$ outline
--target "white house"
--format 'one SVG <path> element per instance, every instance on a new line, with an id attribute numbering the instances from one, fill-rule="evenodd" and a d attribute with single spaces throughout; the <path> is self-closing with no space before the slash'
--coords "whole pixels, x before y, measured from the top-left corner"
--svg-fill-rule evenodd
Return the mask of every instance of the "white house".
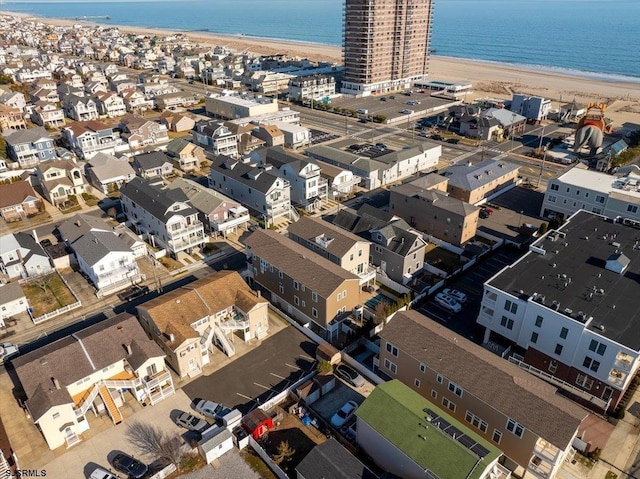
<path id="1" fill-rule="evenodd" d="M 32 276 L 36 276 L 54 271 L 53 270 L 49 258 L 40 245 L 32 236 L 26 233 L 21 232 L 10 234 L 0 237 L 0 270 L 10 278 L 26 278 Z"/>
<path id="2" fill-rule="evenodd" d="M 51 204 L 56 205 L 64 202 L 68 200 L 70 195 L 79 195 L 86 191 L 86 185 L 79 165 L 70 160 L 51 160 L 39 164 L 36 168 L 35 173 L 42 190 L 44 196 Z"/>
<path id="3" fill-rule="evenodd" d="M 125 152 L 129 152 L 129 145 L 120 138 L 120 134 L 104 123 L 96 120 L 89 121 L 75 122 L 62 129 L 62 135 L 71 149 L 79 156 L 84 159 L 90 159 L 98 153 L 101 152 L 113 155 L 117 153 Z"/>
<path id="4" fill-rule="evenodd" d="M 28 301 L 19 283 L 17 282 L 11 282 L 13 283 L 0 284 L 0 327 L 5 327 L 5 319 L 10 318 L 16 314 L 25 313 L 29 306 Z"/>

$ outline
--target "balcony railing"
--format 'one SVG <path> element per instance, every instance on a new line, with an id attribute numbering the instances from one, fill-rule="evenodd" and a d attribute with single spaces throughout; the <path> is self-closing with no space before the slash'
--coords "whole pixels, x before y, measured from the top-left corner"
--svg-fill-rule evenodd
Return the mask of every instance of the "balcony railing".
<path id="1" fill-rule="evenodd" d="M 615 367 L 623 371 L 629 372 L 633 365 L 633 358 L 629 355 L 622 353 L 620 353 L 616 356 Z"/>
<path id="2" fill-rule="evenodd" d="M 357 275 L 360 279 L 359 284 L 361 285 L 367 282 L 376 278 L 376 275 L 377 269 L 371 265 L 367 265 L 365 270 L 361 273 L 356 273 Z"/>
<path id="3" fill-rule="evenodd" d="M 162 384 L 168 380 L 171 379 L 171 375 L 169 371 L 163 370 L 151 376 L 143 378 L 142 382 L 144 383 L 145 388 L 150 389 L 154 387 L 158 386 Z"/>
<path id="4" fill-rule="evenodd" d="M 539 438 L 535 446 L 533 451 L 535 455 L 544 461 L 546 461 L 554 465 L 557 461 L 559 455 L 561 451 L 555 446 Z"/>

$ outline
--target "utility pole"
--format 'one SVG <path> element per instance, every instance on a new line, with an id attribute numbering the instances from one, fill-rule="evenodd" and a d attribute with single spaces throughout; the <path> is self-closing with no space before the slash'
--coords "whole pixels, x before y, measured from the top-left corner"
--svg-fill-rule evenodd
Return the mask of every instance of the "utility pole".
<path id="1" fill-rule="evenodd" d="M 541 165 L 541 167 L 537 183 L 536 188 L 539 188 L 541 181 L 545 164 L 546 157 L 547 151 L 547 145 L 545 145 L 544 150 L 543 157 Z"/>

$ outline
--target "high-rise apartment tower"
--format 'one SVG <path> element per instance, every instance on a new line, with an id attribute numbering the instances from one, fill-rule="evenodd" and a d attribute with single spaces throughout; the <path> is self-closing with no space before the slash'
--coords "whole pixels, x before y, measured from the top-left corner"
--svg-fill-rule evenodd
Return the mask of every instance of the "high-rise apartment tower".
<path id="1" fill-rule="evenodd" d="M 429 49 L 433 0 L 345 0 L 343 49 L 345 69 L 342 92 L 349 94 L 366 94 L 370 92 L 388 92 L 409 87 L 413 81 L 424 79 L 427 74 L 429 58 Z"/>

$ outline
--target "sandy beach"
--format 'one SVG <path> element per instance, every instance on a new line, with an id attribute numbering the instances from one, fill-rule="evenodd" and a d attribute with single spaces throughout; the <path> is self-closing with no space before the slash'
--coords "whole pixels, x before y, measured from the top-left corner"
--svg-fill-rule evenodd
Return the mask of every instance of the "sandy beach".
<path id="1" fill-rule="evenodd" d="M 464 81 L 472 83 L 474 91 L 466 100 L 484 97 L 510 98 L 513 92 L 543 96 L 554 101 L 553 108 L 558 108 L 559 104 L 575 100 L 582 103 L 595 102 L 608 104 L 607 115 L 613 120 L 615 125 L 627 128 L 640 128 L 640 82 L 632 83 L 605 81 L 586 77 L 485 62 L 432 56 L 430 60 L 429 77 L 438 80 L 457 82 Z M 189 38 L 195 43 L 205 46 L 224 45 L 237 52 L 249 51 L 256 54 L 269 55 L 277 53 L 306 58 L 315 61 L 328 61 L 340 64 L 342 60 L 341 48 L 336 46 L 240 36 L 219 35 L 202 32 L 186 32 Z M 121 32 L 151 35 L 165 35 L 184 32 L 104 24 L 105 27 L 117 27 Z M 46 18 L 38 20 L 43 23 L 60 26 L 71 26 L 75 24 L 98 25 L 90 22 Z M 0 12 L 2 14 L 25 18 L 34 18 L 28 15 L 9 12 Z"/>

